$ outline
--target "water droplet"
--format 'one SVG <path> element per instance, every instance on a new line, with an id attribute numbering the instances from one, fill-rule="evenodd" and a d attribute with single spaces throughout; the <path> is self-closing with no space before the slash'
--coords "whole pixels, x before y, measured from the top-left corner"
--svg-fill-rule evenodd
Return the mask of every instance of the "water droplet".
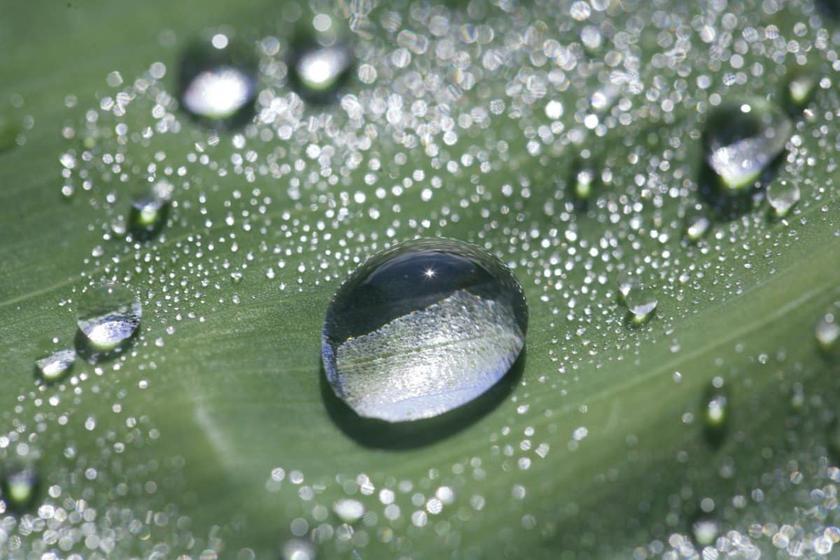
<path id="1" fill-rule="evenodd" d="M 488 390 L 508 372 L 524 347 L 527 324 L 527 306 L 520 286 L 510 271 L 499 261 L 478 247 L 460 241 L 427 239 L 403 243 L 376 255 L 355 271 L 338 291 L 327 311 L 322 338 L 322 353 L 326 375 L 335 393 L 361 416 L 395 422 L 415 420 L 437 416 L 471 401 Z"/>
<path id="2" fill-rule="evenodd" d="M 705 161 L 717 177 L 720 186 L 725 193 L 741 192 L 756 182 L 775 159 L 783 152 L 786 143 L 792 132 L 792 122 L 778 107 L 763 99 L 752 98 L 746 100 L 724 104 L 709 112 L 703 139 Z"/>
<path id="3" fill-rule="evenodd" d="M 76 359 L 76 352 L 72 349 L 63 349 L 54 352 L 40 359 L 36 360 L 35 365 L 37 374 L 44 382 L 51 383 L 62 379 L 72 368 Z"/>
<path id="4" fill-rule="evenodd" d="M 147 192 L 133 199 L 128 220 L 131 233 L 137 240 L 146 240 L 156 235 L 165 224 L 168 212 L 173 187 L 171 183 L 164 181 L 159 181 Z"/>
<path id="5" fill-rule="evenodd" d="M 221 33 L 216 33 L 208 43 L 198 43 L 186 51 L 181 61 L 179 80 L 180 102 L 185 111 L 198 120 L 217 128 L 231 128 L 243 125 L 252 117 L 257 86 L 256 65 L 253 55 Z"/>
<path id="6" fill-rule="evenodd" d="M 290 539 L 282 546 L 282 556 L 283 560 L 314 560 L 316 557 L 315 549 L 312 543 L 302 539 Z"/>
<path id="7" fill-rule="evenodd" d="M 346 82 L 351 73 L 353 58 L 351 50 L 343 44 L 338 44 L 330 46 L 323 46 L 311 41 L 307 41 L 299 48 L 293 51 L 289 63 L 291 84 L 299 95 L 309 101 L 317 103 L 326 103 L 334 99 L 336 93 Z"/>
<path id="8" fill-rule="evenodd" d="M 816 91 L 818 83 L 818 77 L 816 73 L 812 68 L 806 67 L 795 67 L 789 74 L 786 80 L 783 95 L 784 103 L 789 112 L 794 114 L 804 109 L 808 104 Z"/>
<path id="9" fill-rule="evenodd" d="M 767 189 L 767 199 L 775 215 L 779 217 L 785 217 L 790 210 L 800 199 L 800 190 L 796 183 L 783 180 L 770 184 Z"/>
<path id="10" fill-rule="evenodd" d="M 343 499 L 338 501 L 333 505 L 333 510 L 339 518 L 340 518 L 346 523 L 352 523 L 361 519 L 364 514 L 364 507 L 362 503 L 357 500 L 351 499 Z"/>
<path id="11" fill-rule="evenodd" d="M 824 352 L 830 352 L 837 348 L 840 337 L 840 326 L 834 313 L 829 312 L 823 315 L 817 323 L 815 330 L 816 339 L 819 346 Z"/>
<path id="12" fill-rule="evenodd" d="M 648 321 L 654 313 L 658 305 L 658 300 L 653 290 L 639 283 L 637 279 L 628 276 L 624 276 L 619 279 L 619 298 L 628 309 L 630 322 L 635 325 L 641 325 Z"/>
<path id="13" fill-rule="evenodd" d="M 592 195 L 596 179 L 596 174 L 594 170 L 587 166 L 580 165 L 575 168 L 573 179 L 574 196 L 579 201 L 588 201 Z"/>
<path id="14" fill-rule="evenodd" d="M 17 138 L 21 131 L 21 123 L 17 120 L 9 116 L 0 115 L 0 153 L 14 148 L 17 144 Z"/>
<path id="15" fill-rule="evenodd" d="M 709 386 L 704 396 L 702 413 L 704 430 L 707 441 L 714 447 L 718 447 L 724 440 L 728 427 L 730 413 L 729 412 L 729 397 L 722 378 L 716 377 Z"/>
<path id="16" fill-rule="evenodd" d="M 718 522 L 713 518 L 707 516 L 703 516 L 692 522 L 692 535 L 695 541 L 699 546 L 704 547 L 714 545 L 720 530 Z"/>
<path id="17" fill-rule="evenodd" d="M 136 332 L 139 326 L 141 317 L 141 305 L 132 292 L 126 288 L 115 284 L 106 284 L 98 287 L 88 289 L 81 299 L 78 312 L 77 323 L 83 347 L 90 358 L 105 357 L 100 355 L 119 351 L 122 344 L 130 339 Z"/>
<path id="18" fill-rule="evenodd" d="M 13 466 L 4 471 L 1 488 L 2 492 L 2 496 L 11 510 L 22 511 L 28 508 L 33 502 L 37 493 L 38 483 L 38 477 L 35 469 L 31 466 Z"/>
<path id="19" fill-rule="evenodd" d="M 711 225 L 710 219 L 704 213 L 694 213 L 687 216 L 686 223 L 686 237 L 689 241 L 696 242 L 704 237 Z"/>

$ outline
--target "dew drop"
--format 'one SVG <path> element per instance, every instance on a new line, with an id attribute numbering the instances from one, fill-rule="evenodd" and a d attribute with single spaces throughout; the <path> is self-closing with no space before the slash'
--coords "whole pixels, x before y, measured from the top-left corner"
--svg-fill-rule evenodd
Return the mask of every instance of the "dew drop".
<path id="1" fill-rule="evenodd" d="M 702 415 L 704 431 L 706 438 L 710 445 L 717 447 L 723 442 L 727 431 L 729 420 L 729 398 L 723 382 L 723 378 L 715 377 L 704 395 Z"/>
<path id="2" fill-rule="evenodd" d="M 335 94 L 346 82 L 351 73 L 353 58 L 351 50 L 346 46 L 342 44 L 323 46 L 313 42 L 307 42 L 293 52 L 289 62 L 291 84 L 298 94 L 306 100 L 317 103 L 326 103 L 334 99 Z"/>
<path id="3" fill-rule="evenodd" d="M 709 114 L 703 138 L 704 155 L 705 161 L 717 177 L 724 192 L 730 193 L 741 192 L 756 182 L 775 159 L 783 152 L 786 143 L 792 132 L 792 122 L 778 107 L 763 99 L 751 98 L 743 101 L 726 103 L 715 109 Z"/>
<path id="4" fill-rule="evenodd" d="M 232 128 L 244 124 L 252 117 L 257 86 L 256 64 L 253 56 L 248 54 L 245 49 L 234 42 L 226 35 L 217 32 L 208 43 L 197 43 L 186 51 L 181 61 L 179 80 L 180 101 L 184 110 L 194 118 L 216 128 Z"/>
<path id="5" fill-rule="evenodd" d="M 619 298 L 628 309 L 630 322 L 635 325 L 641 325 L 647 322 L 653 315 L 658 305 L 658 300 L 653 290 L 641 284 L 634 278 L 626 277 L 619 278 Z"/>
<path id="6" fill-rule="evenodd" d="M 360 416 L 394 422 L 409 421 L 437 416 L 471 401 L 487 391 L 509 371 L 524 347 L 527 324 L 527 307 L 522 289 L 510 271 L 499 261 L 478 247 L 455 240 L 427 239 L 406 242 L 376 255 L 355 271 L 339 289 L 327 311 L 322 337 L 322 355 L 327 378 L 337 396 L 342 399 Z"/>
<path id="7" fill-rule="evenodd" d="M 291 539 L 283 544 L 282 551 L 282 556 L 283 560 L 315 560 L 316 556 L 315 549 L 312 543 L 302 539 Z"/>
<path id="8" fill-rule="evenodd" d="M 141 316 L 141 305 L 132 292 L 126 288 L 115 284 L 107 284 L 87 290 L 80 302 L 77 319 L 80 336 L 86 350 L 95 354 L 114 352 L 120 350 L 121 345 L 132 337 L 139 327 Z"/>
<path id="9" fill-rule="evenodd" d="M 825 313 L 819 320 L 815 328 L 815 336 L 818 344 L 821 349 L 826 352 L 830 352 L 837 348 L 840 337 L 840 324 L 838 324 L 836 317 L 833 313 Z"/>
<path id="10" fill-rule="evenodd" d="M 137 240 L 145 240 L 154 236 L 162 229 L 165 224 L 168 213 L 169 205 L 173 188 L 172 184 L 166 181 L 159 181 L 148 192 L 134 198 L 132 202 L 128 220 L 130 231 Z"/>
<path id="11" fill-rule="evenodd" d="M 353 523 L 361 519 L 364 514 L 364 507 L 362 503 L 357 500 L 351 499 L 341 499 L 336 502 L 333 507 L 333 510 L 339 518 L 346 523 Z"/>
<path id="12" fill-rule="evenodd" d="M 3 498 L 11 510 L 20 511 L 27 509 L 33 502 L 37 493 L 38 483 L 38 477 L 35 469 L 31 466 L 14 466 L 7 469 L 3 474 L 2 485 L 0 485 Z"/>
<path id="13" fill-rule="evenodd" d="M 68 372 L 72 369 L 76 359 L 76 352 L 72 349 L 63 349 L 54 352 L 40 359 L 36 360 L 35 365 L 37 374 L 43 382 L 50 383 L 55 382 L 65 377 Z"/>
<path id="14" fill-rule="evenodd" d="M 808 104 L 816 91 L 818 83 L 818 76 L 812 69 L 805 67 L 798 67 L 790 72 L 785 83 L 783 99 L 785 105 L 791 113 L 798 112 L 804 109 Z"/>
<path id="15" fill-rule="evenodd" d="M 781 180 L 770 184 L 767 189 L 767 200 L 772 209 L 774 214 L 778 217 L 784 217 L 800 199 L 800 189 L 794 182 L 790 182 L 785 180 Z"/>
<path id="16" fill-rule="evenodd" d="M 574 193 L 575 198 L 580 201 L 585 201 L 589 200 L 593 192 L 596 174 L 594 170 L 588 167 L 580 167 L 575 170 L 573 181 Z"/>
<path id="17" fill-rule="evenodd" d="M 695 541 L 699 546 L 704 547 L 714 545 L 720 530 L 717 520 L 707 516 L 703 516 L 695 520 L 692 524 L 692 535 Z"/>
<path id="18" fill-rule="evenodd" d="M 699 213 L 688 215 L 686 222 L 686 237 L 689 241 L 696 242 L 703 238 L 706 234 L 711 225 L 711 221 L 705 214 Z"/>

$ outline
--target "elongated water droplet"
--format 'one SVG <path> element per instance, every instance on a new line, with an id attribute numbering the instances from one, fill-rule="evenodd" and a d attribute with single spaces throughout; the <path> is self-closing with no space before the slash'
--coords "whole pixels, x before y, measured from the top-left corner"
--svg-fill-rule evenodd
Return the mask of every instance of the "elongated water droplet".
<path id="1" fill-rule="evenodd" d="M 72 349 L 63 349 L 54 352 L 40 359 L 35 362 L 37 374 L 44 382 L 50 383 L 55 382 L 63 378 L 72 368 L 76 359 L 76 352 Z"/>
<path id="2" fill-rule="evenodd" d="M 508 372 L 524 347 L 527 324 L 527 309 L 523 292 L 510 271 L 499 261 L 481 249 L 460 241 L 435 239 L 406 242 L 376 255 L 354 272 L 338 291 L 327 311 L 322 338 L 322 355 L 327 378 L 336 394 L 361 416 L 395 422 L 415 420 L 439 415 L 471 401 L 488 390 Z"/>
<path id="3" fill-rule="evenodd" d="M 139 327 L 141 316 L 141 305 L 132 292 L 126 288 L 115 284 L 107 284 L 87 290 L 81 299 L 78 311 L 77 325 L 86 349 L 94 353 L 107 353 L 118 351 L 123 343 L 130 339 Z"/>
<path id="4" fill-rule="evenodd" d="M 350 76 L 353 60 L 352 52 L 348 47 L 342 44 L 323 46 L 311 41 L 307 41 L 300 47 L 293 51 L 289 62 L 291 83 L 298 94 L 303 98 L 309 101 L 319 103 L 326 103 L 334 99 L 337 92 L 344 84 Z"/>
<path id="5" fill-rule="evenodd" d="M 181 62 L 179 78 L 180 101 L 184 110 L 194 118 L 216 128 L 232 128 L 246 123 L 253 115 L 257 86 L 256 63 L 253 56 L 243 47 L 234 43 L 226 34 L 218 33 L 213 35 L 209 42 L 196 44 L 185 52 Z"/>
<path id="6" fill-rule="evenodd" d="M 796 183 L 784 180 L 780 180 L 769 185 L 767 189 L 767 200 L 772 209 L 774 214 L 779 217 L 785 217 L 791 209 L 800 199 L 800 190 Z"/>
<path id="7" fill-rule="evenodd" d="M 790 119 L 778 107 L 763 99 L 752 98 L 745 100 L 726 103 L 715 109 L 709 114 L 703 138 L 705 161 L 718 178 L 720 185 L 725 192 L 741 192 L 757 181 L 765 170 L 782 152 L 793 128 Z"/>
<path id="8" fill-rule="evenodd" d="M 37 493 L 38 481 L 38 476 L 33 466 L 13 466 L 6 469 L 3 474 L 2 483 L 0 490 L 2 490 L 2 497 L 10 509 L 16 511 L 22 511 L 28 508 L 33 502 Z"/>
<path id="9" fill-rule="evenodd" d="M 723 379 L 719 377 L 715 377 L 705 393 L 702 410 L 703 425 L 706 438 L 710 445 L 717 447 L 723 442 L 728 428 L 729 418 L 729 401 L 728 392 L 725 387 Z"/>
<path id="10" fill-rule="evenodd" d="M 824 352 L 831 352 L 837 348 L 840 340 L 840 326 L 834 313 L 828 312 L 823 315 L 817 323 L 815 330 L 816 339 L 819 346 Z"/>
<path id="11" fill-rule="evenodd" d="M 166 181 L 159 181 L 146 193 L 136 197 L 132 202 L 128 220 L 130 229 L 134 238 L 140 240 L 146 240 L 156 235 L 165 224 L 168 213 L 169 205 L 173 188 L 172 184 Z"/>
<path id="12" fill-rule="evenodd" d="M 575 169 L 573 180 L 574 194 L 575 198 L 581 201 L 588 201 L 592 195 L 596 178 L 596 173 L 591 167 L 581 165 Z"/>

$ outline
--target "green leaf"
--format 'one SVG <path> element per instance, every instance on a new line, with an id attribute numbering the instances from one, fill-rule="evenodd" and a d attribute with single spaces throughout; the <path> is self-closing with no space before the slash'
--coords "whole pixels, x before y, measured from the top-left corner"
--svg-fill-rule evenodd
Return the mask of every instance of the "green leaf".
<path id="1" fill-rule="evenodd" d="M 360 58 L 380 70 L 373 85 L 353 77 L 345 89 L 367 107 L 403 96 L 402 112 L 366 114 L 368 128 L 355 127 L 340 104 L 304 105 L 291 139 L 261 138 L 256 130 L 278 129 L 277 122 L 244 132 L 245 148 L 237 147 L 236 131 L 212 132 L 180 114 L 173 101 L 179 56 L 201 34 L 224 23 L 245 43 L 276 36 L 281 47 L 312 14 L 285 2 L 151 2 L 130 4 L 6 2 L 0 24 L 3 78 L 0 84 L 0 122 L 17 122 L 13 145 L 0 153 L 0 340 L 4 341 L 0 443 L 3 471 L 32 462 L 41 481 L 32 505 L 0 522 L 0 557 L 21 558 L 47 553 L 116 557 L 272 558 L 299 539 L 312 540 L 319 557 L 424 558 L 438 557 L 583 558 L 653 556 L 679 544 L 710 499 L 722 534 L 733 529 L 764 551 L 775 551 L 773 536 L 784 523 L 806 527 L 799 536 L 810 548 L 817 532 L 837 519 L 832 508 L 810 526 L 800 514 L 817 499 L 807 491 L 833 484 L 828 453 L 837 400 L 837 361 L 817 347 L 813 325 L 840 300 L 840 216 L 835 182 L 838 97 L 832 75 L 834 22 L 805 1 L 771 9 L 766 2 L 742 2 L 721 15 L 701 3 L 591 2 L 603 7 L 577 22 L 572 5 L 455 2 L 427 13 L 424 2 L 377 6 L 349 38 Z M 396 426 L 359 419 L 331 393 L 320 365 L 320 331 L 326 307 L 341 281 L 366 258 L 394 242 L 419 236 L 461 238 L 481 245 L 507 262 L 524 287 L 531 311 L 526 353 L 494 390 L 469 406 L 429 422 Z M 794 137 L 768 180 L 796 183 L 802 199 L 784 219 L 773 218 L 761 199 L 734 216 L 705 209 L 712 229 L 696 243 L 684 239 L 686 216 L 703 202 L 701 136 L 708 108 L 719 101 L 757 96 L 779 100 L 787 73 L 805 61 L 825 78 L 803 115 L 795 115 Z M 38 384 L 32 369 L 45 352 L 74 345 L 76 308 L 88 287 L 114 281 L 131 288 L 144 305 L 141 333 L 119 357 L 91 364 L 80 359 L 63 383 Z M 112 231 L 139 189 L 164 176 L 176 186 L 167 227 L 150 241 L 131 242 Z M 658 298 L 654 317 L 634 327 L 616 295 L 620 275 L 632 271 Z M 718 441 L 703 426 L 704 397 L 716 377 L 727 389 L 727 428 Z M 285 81 L 269 55 L 263 55 L 262 88 L 287 100 Z M 583 200 L 571 194 L 582 160 L 598 171 Z M 348 129 L 371 144 L 351 166 Z M 359 501 L 367 514 L 360 520 L 341 519 L 345 498 Z M 417 50 L 406 69 L 395 68 L 392 52 L 406 44 Z M 424 53 L 411 36 L 386 28 L 395 23 L 431 41 Z M 148 73 L 156 61 L 167 67 L 159 81 Z M 453 46 L 465 54 L 458 60 L 440 53 Z M 59 162 L 64 153 L 76 159 L 69 170 Z M 181 129 L 143 131 L 176 122 Z M 361 3 L 342 3 L 345 17 Z M 406 81 L 412 70 L 427 80 Z M 127 103 L 123 116 L 110 102 Z"/>

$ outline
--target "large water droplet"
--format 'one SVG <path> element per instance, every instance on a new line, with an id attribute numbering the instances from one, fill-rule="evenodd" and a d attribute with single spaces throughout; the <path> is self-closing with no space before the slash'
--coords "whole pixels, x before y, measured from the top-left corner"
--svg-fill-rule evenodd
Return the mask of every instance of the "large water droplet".
<path id="1" fill-rule="evenodd" d="M 256 63 L 253 56 L 242 47 L 237 45 L 225 34 L 218 33 L 213 35 L 209 42 L 196 44 L 185 52 L 181 62 L 179 78 L 180 103 L 186 112 L 197 119 L 218 128 L 225 128 L 239 126 L 245 123 L 252 117 L 256 95 L 257 81 Z"/>
<path id="2" fill-rule="evenodd" d="M 709 516 L 701 516 L 692 523 L 692 535 L 695 541 L 699 546 L 704 547 L 714 544 L 720 531 L 720 528 L 717 520 Z"/>
<path id="3" fill-rule="evenodd" d="M 129 228 L 135 238 L 139 240 L 149 239 L 157 234 L 165 224 L 173 188 L 172 184 L 166 181 L 159 181 L 153 185 L 149 191 L 135 198 L 132 202 L 129 217 Z"/>
<path id="4" fill-rule="evenodd" d="M 488 390 L 508 372 L 524 347 L 527 324 L 527 307 L 521 287 L 508 269 L 499 261 L 478 247 L 457 240 L 414 240 L 398 245 L 375 256 L 354 272 L 338 291 L 327 311 L 322 338 L 322 355 L 327 377 L 335 393 L 360 416 L 397 422 L 421 419 L 439 415 L 471 401 Z"/>
<path id="5" fill-rule="evenodd" d="M 141 317 L 141 305 L 132 292 L 126 288 L 115 284 L 106 284 L 88 290 L 81 299 L 78 311 L 77 323 L 85 350 L 94 354 L 109 353 L 120 350 L 122 344 L 130 339 L 138 329 Z"/>
<path id="6" fill-rule="evenodd" d="M 37 493 L 38 481 L 38 476 L 33 466 L 15 466 L 9 467 L 3 472 L 2 484 L 0 484 L 3 499 L 11 510 L 20 511 L 27 509 L 33 502 Z"/>
<path id="7" fill-rule="evenodd" d="M 619 277 L 618 286 L 618 291 L 619 299 L 627 308 L 629 312 L 629 321 L 635 325 L 641 325 L 648 321 L 654 313 L 658 305 L 658 300 L 654 291 L 643 285 L 635 278 L 627 274 L 624 274 Z"/>
<path id="8" fill-rule="evenodd" d="M 76 359 L 76 352 L 72 349 L 63 349 L 54 352 L 40 359 L 36 360 L 35 365 L 37 374 L 44 382 L 51 383 L 62 379 L 72 368 Z"/>
<path id="9" fill-rule="evenodd" d="M 800 66 L 792 70 L 787 77 L 784 85 L 783 96 L 784 104 L 791 114 L 802 111 L 808 104 L 812 98 L 816 90 L 818 83 L 818 75 L 813 68 Z"/>
<path id="10" fill-rule="evenodd" d="M 790 120 L 782 110 L 764 99 L 753 98 L 724 104 L 709 112 L 703 139 L 705 161 L 718 178 L 719 186 L 727 193 L 741 192 L 756 182 L 770 165 L 782 152 L 793 128 Z"/>
<path id="11" fill-rule="evenodd" d="M 711 220 L 703 213 L 692 213 L 686 217 L 686 237 L 689 241 L 696 242 L 703 238 L 711 226 Z"/>
<path id="12" fill-rule="evenodd" d="M 325 46 L 309 41 L 293 51 L 289 63 L 291 84 L 300 96 L 309 101 L 320 103 L 325 103 L 334 99 L 336 93 L 349 78 L 353 60 L 352 52 L 347 46 L 340 44 Z"/>

